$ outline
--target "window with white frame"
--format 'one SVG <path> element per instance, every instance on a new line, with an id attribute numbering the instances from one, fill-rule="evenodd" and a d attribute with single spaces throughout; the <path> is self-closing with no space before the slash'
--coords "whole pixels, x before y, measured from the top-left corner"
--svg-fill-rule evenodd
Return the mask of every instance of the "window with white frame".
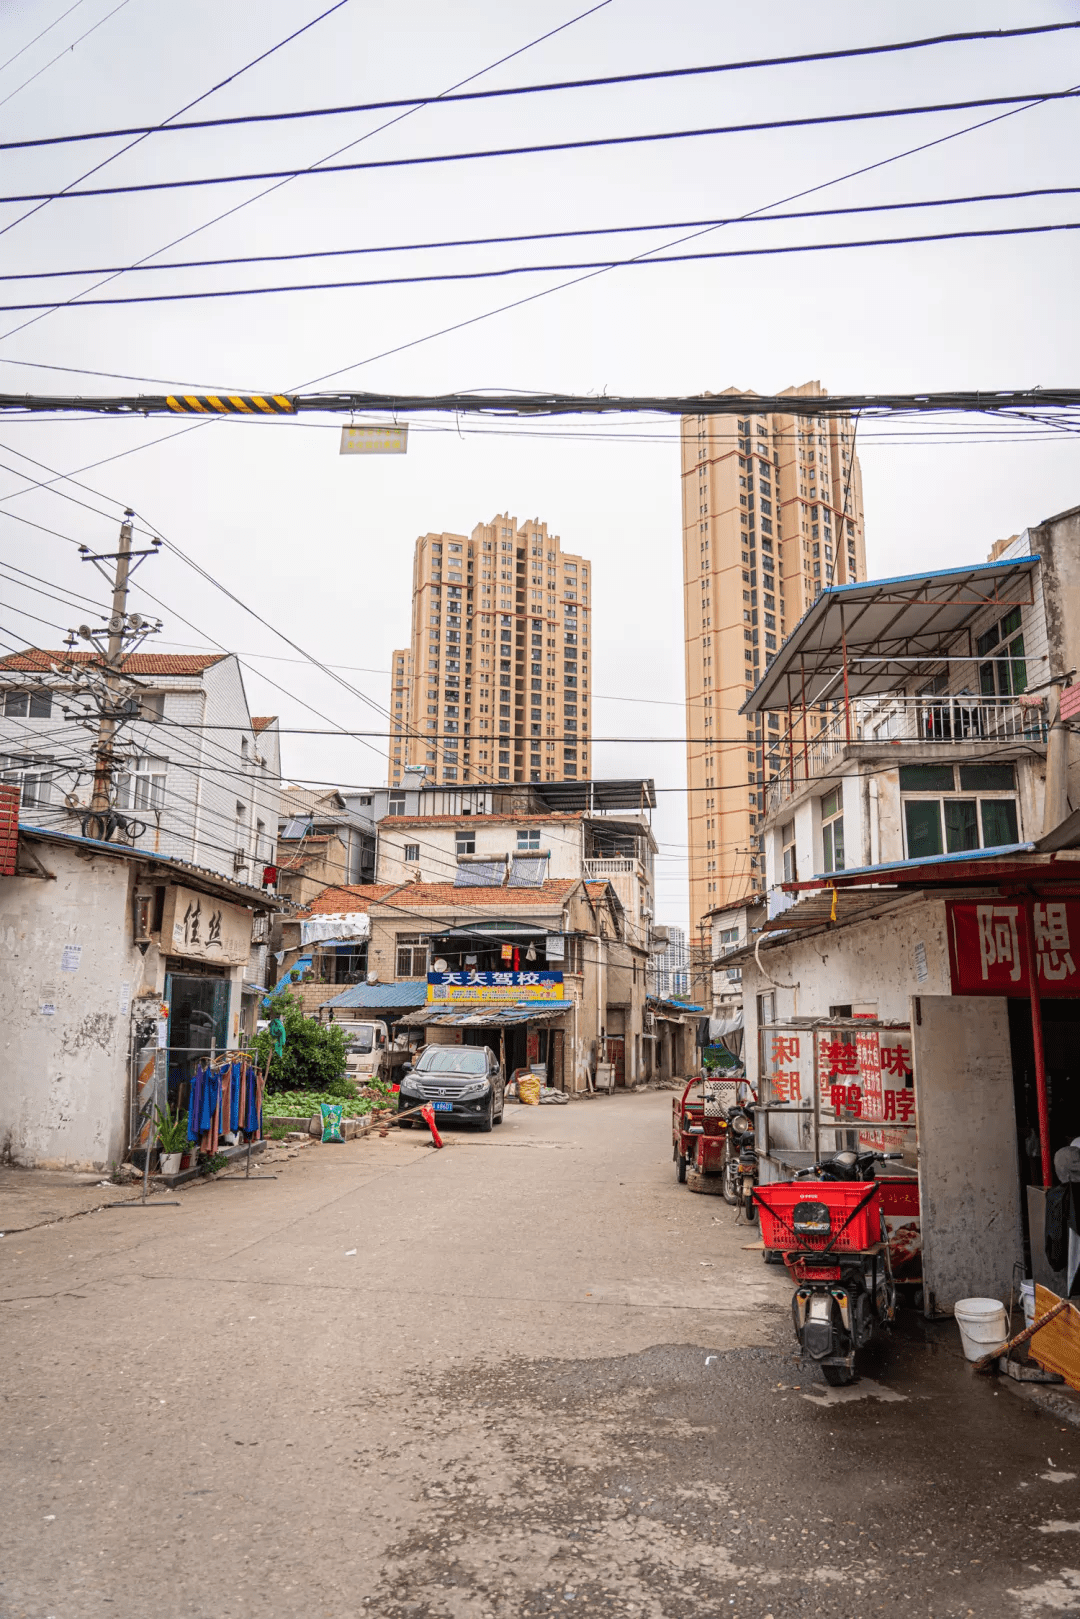
<path id="1" fill-rule="evenodd" d="M 47 757 L 31 755 L 0 756 L 0 783 L 19 787 L 21 806 L 25 808 L 44 806 L 50 802 L 53 761 Z"/>
<path id="2" fill-rule="evenodd" d="M 117 789 L 117 806 L 124 810 L 159 810 L 164 806 L 167 763 L 166 759 L 150 756 L 140 756 L 133 763 L 129 771 L 120 776 Z"/>
<path id="3" fill-rule="evenodd" d="M 845 865 L 844 852 L 844 835 L 842 797 L 842 790 L 838 787 L 821 799 L 823 856 L 823 870 L 827 873 L 843 870 Z"/>
<path id="4" fill-rule="evenodd" d="M 979 666 L 980 692 L 985 696 L 1009 697 L 1025 692 L 1027 685 L 1027 676 L 1024 641 L 1021 626 L 1021 608 L 1016 607 L 976 639 L 976 647 L 978 656 L 990 655 L 988 661 Z"/>
<path id="5" fill-rule="evenodd" d="M 780 835 L 782 856 L 783 882 L 794 882 L 798 880 L 797 863 L 795 841 L 795 823 L 793 819 L 782 826 Z"/>
<path id="6" fill-rule="evenodd" d="M 906 857 L 912 859 L 1018 843 L 1021 824 L 1012 763 L 989 764 L 941 764 L 900 766 L 899 779 L 903 812 Z"/>
<path id="7" fill-rule="evenodd" d="M 413 979 L 426 976 L 428 969 L 428 941 L 426 935 L 416 934 L 397 934 L 396 939 L 396 974 L 398 978 Z"/>
<path id="8" fill-rule="evenodd" d="M 18 717 L 51 718 L 52 700 L 52 693 L 46 690 L 7 691 L 3 697 L 3 712 L 5 717 Z"/>
<path id="9" fill-rule="evenodd" d="M 455 840 L 456 846 L 456 853 L 458 857 L 474 854 L 476 850 L 475 833 L 471 831 L 457 831 Z"/>
<path id="10" fill-rule="evenodd" d="M 540 829 L 518 829 L 517 834 L 517 851 L 538 851 L 540 847 Z"/>
<path id="11" fill-rule="evenodd" d="M 420 845 L 417 843 L 405 843 L 403 858 L 406 863 L 415 863 L 419 862 L 420 856 Z"/>

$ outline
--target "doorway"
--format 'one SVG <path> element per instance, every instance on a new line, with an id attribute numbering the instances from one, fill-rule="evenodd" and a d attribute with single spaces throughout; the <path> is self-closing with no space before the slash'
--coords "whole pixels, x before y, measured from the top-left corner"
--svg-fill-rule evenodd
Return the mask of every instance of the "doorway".
<path id="1" fill-rule="evenodd" d="M 190 1081 L 200 1060 L 205 1060 L 212 1050 L 221 1052 L 227 1049 L 230 982 L 227 978 L 166 971 L 165 996 L 170 1008 L 168 1035 L 169 1104 L 176 1107 L 183 1086 Z"/>

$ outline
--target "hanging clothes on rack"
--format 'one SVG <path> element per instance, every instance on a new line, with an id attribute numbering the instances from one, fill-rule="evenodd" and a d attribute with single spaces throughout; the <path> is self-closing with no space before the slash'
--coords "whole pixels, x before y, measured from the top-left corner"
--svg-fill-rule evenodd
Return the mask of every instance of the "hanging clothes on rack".
<path id="1" fill-rule="evenodd" d="M 221 1083 L 220 1070 L 209 1068 L 206 1073 L 204 1092 L 204 1104 L 201 1115 L 203 1130 L 200 1145 L 202 1150 L 212 1155 L 217 1152 L 218 1138 L 218 1120 L 221 1097 Z"/>
<path id="2" fill-rule="evenodd" d="M 203 1063 L 198 1062 L 190 1087 L 188 1117 L 188 1142 L 196 1142 L 204 1129 L 201 1120 L 205 1087 L 205 1071 Z"/>
<path id="3" fill-rule="evenodd" d="M 231 1084 L 229 1118 L 229 1130 L 235 1135 L 240 1131 L 242 1075 L 243 1065 L 241 1060 L 237 1059 L 232 1063 L 230 1079 Z"/>

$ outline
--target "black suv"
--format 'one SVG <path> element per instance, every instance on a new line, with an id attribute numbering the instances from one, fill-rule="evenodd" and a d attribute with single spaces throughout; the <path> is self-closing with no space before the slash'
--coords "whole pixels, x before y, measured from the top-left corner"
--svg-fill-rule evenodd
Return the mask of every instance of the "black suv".
<path id="1" fill-rule="evenodd" d="M 402 1076 L 399 1094 L 399 1111 L 411 1109 L 428 1100 L 439 1117 L 473 1123 L 486 1133 L 503 1120 L 505 1100 L 505 1082 L 498 1059 L 490 1048 L 483 1046 L 428 1045 L 421 1052 L 415 1062 Z"/>

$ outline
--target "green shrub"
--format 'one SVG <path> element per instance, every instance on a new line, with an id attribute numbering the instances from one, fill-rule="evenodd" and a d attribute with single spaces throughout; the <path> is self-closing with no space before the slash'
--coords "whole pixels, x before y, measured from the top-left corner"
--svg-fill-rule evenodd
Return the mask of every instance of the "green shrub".
<path id="1" fill-rule="evenodd" d="M 336 1099 L 354 1095 L 353 1088 L 345 1081 L 346 1059 L 345 1034 L 339 1024 L 321 1025 L 314 1019 L 306 1017 L 297 998 L 285 991 L 271 997 L 268 1009 L 269 1018 L 280 1018 L 285 1027 L 286 1044 L 280 1056 L 273 1052 L 273 1044 L 268 1030 L 258 1033 L 254 1045 L 256 1060 L 262 1069 L 271 1058 L 266 1088 L 268 1092 L 306 1091 L 332 1095 Z"/>

